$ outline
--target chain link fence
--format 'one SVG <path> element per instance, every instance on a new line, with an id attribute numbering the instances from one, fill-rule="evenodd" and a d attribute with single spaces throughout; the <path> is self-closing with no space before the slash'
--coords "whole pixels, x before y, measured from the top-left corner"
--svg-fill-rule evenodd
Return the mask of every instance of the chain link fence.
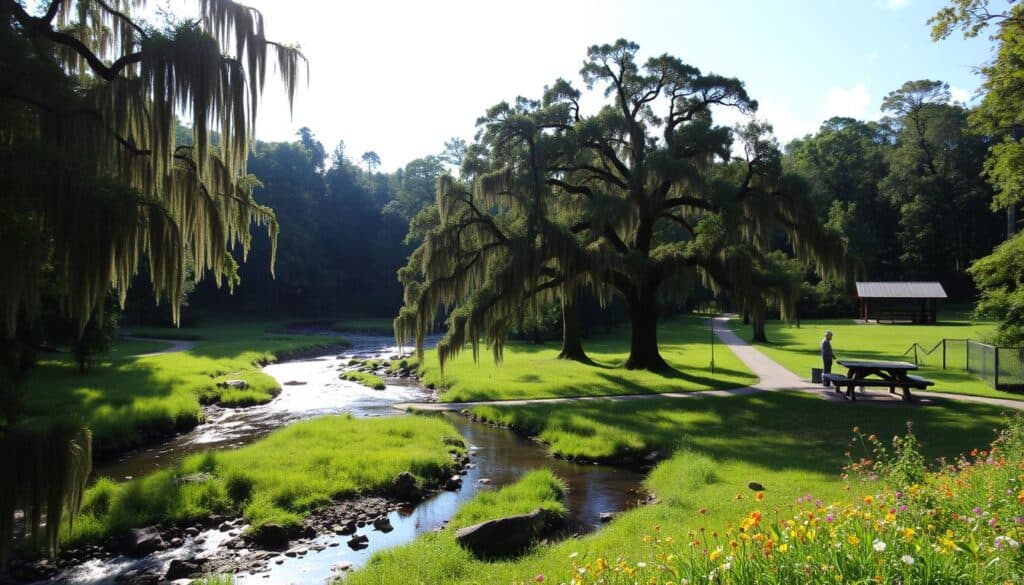
<path id="1" fill-rule="evenodd" d="M 944 369 L 966 371 L 986 381 L 994 388 L 1002 390 L 1024 391 L 1024 348 L 1006 348 L 969 339 L 959 339 L 945 338 L 930 348 L 914 343 L 904 352 L 904 357 L 911 357 L 916 365 L 927 365 Z"/>
<path id="2" fill-rule="evenodd" d="M 1006 348 L 969 340 L 967 356 L 968 361 L 966 369 L 973 374 L 987 381 L 995 388 L 1002 390 L 1024 390 L 1024 362 L 1021 348 Z"/>

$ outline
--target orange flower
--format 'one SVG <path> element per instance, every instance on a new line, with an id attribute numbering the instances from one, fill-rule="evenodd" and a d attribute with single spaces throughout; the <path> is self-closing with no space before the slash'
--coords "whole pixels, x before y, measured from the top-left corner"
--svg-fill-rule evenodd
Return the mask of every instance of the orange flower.
<path id="1" fill-rule="evenodd" d="M 757 492 L 755 496 L 755 500 L 759 502 L 764 500 L 765 496 L 765 492 Z"/>

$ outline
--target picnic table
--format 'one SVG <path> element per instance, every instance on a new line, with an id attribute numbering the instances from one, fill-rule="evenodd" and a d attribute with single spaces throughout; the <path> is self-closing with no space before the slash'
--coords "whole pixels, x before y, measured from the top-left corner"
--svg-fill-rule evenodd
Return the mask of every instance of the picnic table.
<path id="1" fill-rule="evenodd" d="M 863 389 L 868 386 L 875 387 L 888 387 L 890 392 L 894 394 L 897 387 L 902 388 L 902 399 L 908 402 L 912 400 L 911 388 L 923 389 L 935 383 L 918 376 L 909 373 L 918 369 L 918 365 L 902 361 L 870 361 L 841 359 L 836 362 L 842 366 L 848 368 L 845 376 L 837 374 L 826 374 L 825 378 L 834 384 L 837 392 L 841 390 L 844 385 L 847 389 L 847 397 L 851 400 L 855 400 L 854 387 L 859 386 Z"/>

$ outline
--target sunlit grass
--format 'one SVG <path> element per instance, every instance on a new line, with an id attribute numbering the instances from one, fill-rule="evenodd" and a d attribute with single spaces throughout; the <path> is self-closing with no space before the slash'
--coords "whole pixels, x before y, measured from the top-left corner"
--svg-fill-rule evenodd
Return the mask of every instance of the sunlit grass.
<path id="1" fill-rule="evenodd" d="M 482 349 L 479 363 L 473 363 L 471 352 L 465 351 L 440 371 L 436 351 L 428 351 L 419 368 L 424 382 L 442 389 L 441 401 L 453 401 L 673 392 L 741 387 L 756 382 L 756 377 L 724 346 L 716 344 L 714 352 L 715 368 L 711 368 L 711 334 L 702 317 L 679 317 L 659 325 L 659 338 L 662 356 L 676 371 L 664 374 L 621 368 L 629 352 L 629 329 L 621 329 L 612 334 L 585 339 L 584 346 L 593 364 L 556 359 L 561 347 L 555 343 L 540 344 L 510 343 L 505 349 L 503 362 L 495 365 L 488 350 Z"/>
<path id="2" fill-rule="evenodd" d="M 537 470 L 527 474 L 516 483 L 495 492 L 484 491 L 462 506 L 444 530 L 423 535 L 411 544 L 376 553 L 364 568 L 351 574 L 344 582 L 353 585 L 393 583 L 418 583 L 489 582 L 493 581 L 467 581 L 488 565 L 505 565 L 479 560 L 456 543 L 453 533 L 458 529 L 485 521 L 508 516 L 528 513 L 538 508 L 544 509 L 551 517 L 562 517 L 566 512 L 562 502 L 565 485 L 548 470 Z"/>
<path id="3" fill-rule="evenodd" d="M 174 468 L 122 483 L 102 479 L 86 492 L 83 510 L 67 540 L 74 542 L 95 541 L 128 528 L 145 526 L 166 520 L 185 522 L 219 514 L 242 513 L 255 529 L 269 522 L 296 527 L 306 513 L 337 499 L 368 492 L 387 491 L 397 474 L 409 470 L 426 486 L 436 485 L 455 470 L 450 453 L 464 451 L 456 429 L 440 418 L 419 416 L 373 419 L 355 419 L 349 416 L 333 416 L 295 423 L 251 445 L 234 450 L 213 451 L 189 457 Z"/>
<path id="4" fill-rule="evenodd" d="M 645 483 L 658 502 L 619 515 L 613 522 L 595 534 L 539 548 L 519 560 L 499 563 L 484 563 L 449 550 L 448 536 L 431 534 L 414 543 L 416 553 L 405 556 L 401 583 L 531 583 L 541 574 L 546 582 L 569 582 L 572 560 L 591 564 L 596 559 L 637 558 L 649 548 L 643 536 L 655 534 L 685 543 L 691 530 L 721 530 L 754 509 L 787 511 L 797 498 L 809 494 L 826 501 L 851 499 L 859 492 L 846 492 L 840 476 L 854 425 L 883 439 L 905 432 L 905 421 L 911 421 L 929 459 L 986 446 L 1002 421 L 998 409 L 984 405 L 963 404 L 920 407 L 882 406 L 823 400 L 815 396 L 793 393 L 766 393 L 749 396 L 664 399 L 631 402 L 554 404 L 499 408 L 479 407 L 472 410 L 500 422 L 532 427 L 556 454 L 595 458 L 614 453 L 659 451 L 669 458 L 654 469 Z M 351 583 L 394 583 L 399 564 L 389 561 L 370 565 L 350 576 Z M 756 502 L 748 482 L 761 482 L 766 488 L 764 501 Z M 431 550 L 446 551 L 432 556 Z"/>
<path id="5" fill-rule="evenodd" d="M 995 323 L 975 321 L 963 314 L 948 311 L 949 318 L 935 325 L 867 324 L 847 319 L 801 321 L 799 328 L 783 322 L 774 321 L 768 322 L 766 333 L 770 343 L 757 345 L 760 350 L 797 375 L 809 380 L 811 368 L 821 368 L 820 344 L 826 330 L 831 330 L 835 334 L 832 343 L 835 354 L 841 359 L 856 359 L 914 361 L 914 351 L 907 351 L 915 342 L 929 351 L 944 338 L 984 340 L 992 336 Z M 962 342 L 952 342 L 947 345 L 946 369 L 942 369 L 942 347 L 928 355 L 918 348 L 919 375 L 936 382 L 931 391 L 1015 399 L 1023 399 L 1024 395 L 996 390 L 990 384 L 966 371 L 966 345 Z M 750 340 L 750 327 L 743 327 L 737 333 Z M 832 371 L 842 371 L 842 366 L 834 365 Z"/>
<path id="6" fill-rule="evenodd" d="M 385 382 L 379 377 L 371 373 L 358 371 L 350 371 L 340 374 L 341 379 L 358 383 L 372 389 L 380 390 L 384 390 L 386 386 Z"/>
<path id="7" fill-rule="evenodd" d="M 211 325 L 187 330 L 189 335 L 199 338 L 194 347 L 186 351 L 143 357 L 129 357 L 165 348 L 167 344 L 124 340 L 116 341 L 111 355 L 95 368 L 83 374 L 79 373 L 70 356 L 62 354 L 45 354 L 22 386 L 26 416 L 49 416 L 54 413 L 71 413 L 82 417 L 93 432 L 95 449 L 100 452 L 125 448 L 142 443 L 148 437 L 190 428 L 202 420 L 201 402 L 220 402 L 226 406 L 242 406 L 269 401 L 280 389 L 274 380 L 258 371 L 260 364 L 272 361 L 284 353 L 318 346 L 337 345 L 343 341 L 333 337 L 271 334 L 266 323 L 233 323 Z M 251 386 L 244 390 L 218 388 L 216 383 L 228 379 L 244 379 Z M 178 330 L 148 329 L 140 333 L 161 337 L 176 334 Z"/>

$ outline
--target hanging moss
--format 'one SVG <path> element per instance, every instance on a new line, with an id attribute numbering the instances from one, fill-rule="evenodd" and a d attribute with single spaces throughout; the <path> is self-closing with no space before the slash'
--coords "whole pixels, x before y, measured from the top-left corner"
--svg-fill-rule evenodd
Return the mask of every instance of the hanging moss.
<path id="1" fill-rule="evenodd" d="M 42 548 L 51 555 L 56 554 L 59 542 L 59 532 L 64 518 L 70 527 L 81 505 L 81 497 L 91 470 L 91 433 L 80 424 L 70 420 L 52 421 L 29 421 L 10 427 L 0 428 L 0 466 L 6 470 L 5 479 L 0 485 L 0 561 L 5 567 L 12 545 L 16 539 L 30 542 Z M 16 520 L 16 514 L 22 517 Z"/>
<path id="2" fill-rule="evenodd" d="M 294 97 L 302 55 L 297 50 L 265 39 L 263 17 L 254 9 L 225 0 L 202 0 L 202 18 L 163 29 L 144 29 L 131 20 L 132 11 L 146 4 L 137 0 L 113 0 L 107 3 L 59 1 L 49 21 L 30 15 L 18 4 L 4 7 L 14 18 L 4 17 L 5 57 L 0 73 L 6 79 L 46 80 L 0 93 L 0 124 L 0 169 L 5 190 L 0 208 L 13 213 L 20 245 L 4 246 L 4 260 L 18 252 L 17 262 L 1 262 L 0 316 L 11 333 L 20 310 L 33 314 L 39 293 L 35 279 L 45 261 L 55 263 L 67 310 L 83 328 L 91 317 L 98 317 L 105 292 L 113 286 L 122 302 L 142 257 L 147 259 L 155 295 L 170 300 L 175 321 L 179 318 L 178 298 L 185 277 L 184 254 L 193 254 L 197 279 L 210 272 L 218 283 L 228 271 L 228 250 L 238 245 L 246 255 L 250 245 L 250 226 L 265 227 L 272 241 L 271 264 L 276 253 L 277 222 L 272 211 L 252 200 L 253 179 L 245 170 L 267 68 L 267 53 L 272 50 L 290 102 Z M 193 139 L 188 147 L 174 143 L 178 112 L 188 113 Z M 52 60 L 39 59 L 32 43 L 53 42 Z M 219 147 L 210 146 L 214 131 L 219 134 Z M 45 241 L 53 240 L 50 258 Z M 81 45 L 64 40 L 71 34 Z"/>

